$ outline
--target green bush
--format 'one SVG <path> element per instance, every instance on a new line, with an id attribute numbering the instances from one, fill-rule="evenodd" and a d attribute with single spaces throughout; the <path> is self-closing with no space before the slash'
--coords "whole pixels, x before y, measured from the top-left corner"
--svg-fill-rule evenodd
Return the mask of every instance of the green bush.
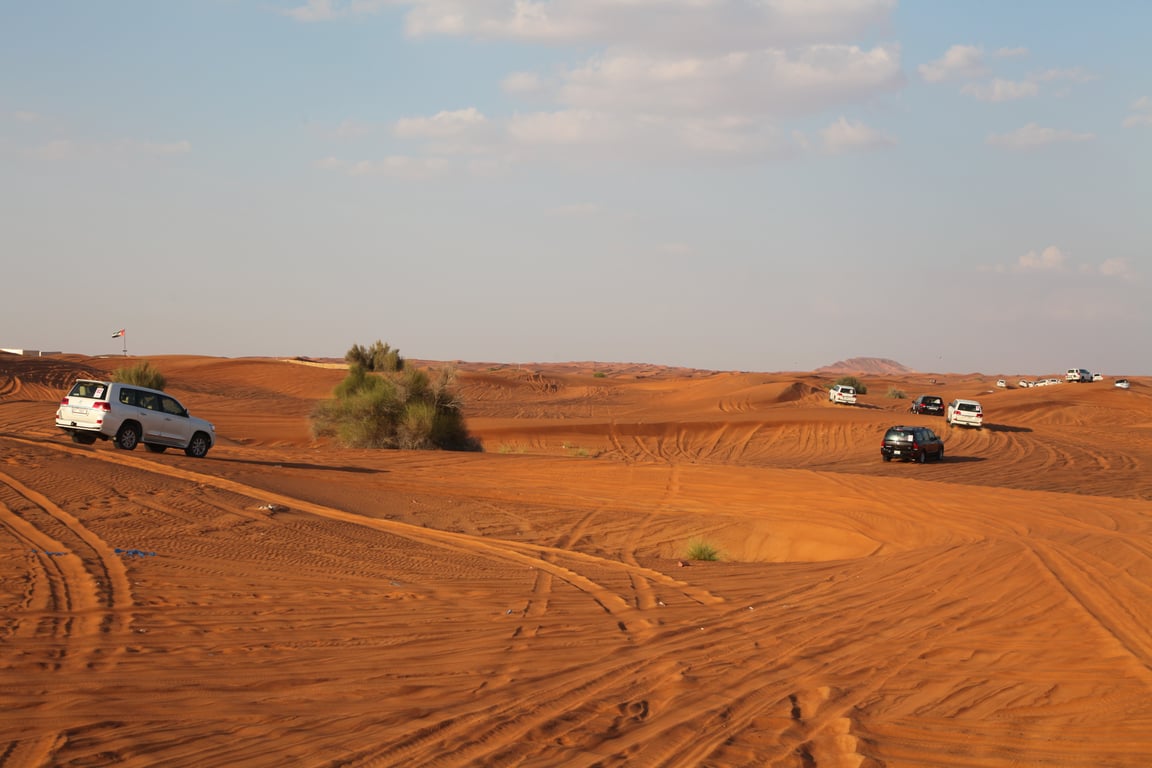
<path id="1" fill-rule="evenodd" d="M 889 386 L 886 397 L 894 399 L 905 399 L 907 394 L 903 391 L 893 386 Z"/>
<path id="2" fill-rule="evenodd" d="M 163 390 L 166 385 L 166 377 L 148 361 L 143 361 L 130 368 L 115 369 L 112 374 L 113 381 L 141 386 L 159 390 Z"/>
<path id="3" fill-rule="evenodd" d="M 867 394 L 867 386 L 856 377 L 854 376 L 842 376 L 834 382 L 834 384 L 851 386 L 855 388 L 856 393 L 862 395 Z"/>
<path id="4" fill-rule="evenodd" d="M 594 378 L 604 378 L 606 377 L 606 373 L 602 371 L 596 371 L 592 374 Z"/>
<path id="5" fill-rule="evenodd" d="M 348 447 L 470 450 L 479 447 L 466 431 L 460 403 L 452 388 L 456 372 L 449 368 L 439 369 L 434 379 L 420 369 L 374 375 L 357 363 L 352 363 L 347 377 L 335 388 L 333 399 L 320 404 L 313 413 L 313 434 L 317 437 L 332 437 Z"/>
<path id="6" fill-rule="evenodd" d="M 344 356 L 349 365 L 359 365 L 369 372 L 397 372 L 404 369 L 405 362 L 398 350 L 394 350 L 387 344 L 379 340 L 367 348 L 355 343 Z"/>
<path id="7" fill-rule="evenodd" d="M 686 555 L 688 559 L 702 561 L 716 561 L 720 559 L 719 550 L 712 544 L 703 540 L 697 539 L 689 542 Z"/>

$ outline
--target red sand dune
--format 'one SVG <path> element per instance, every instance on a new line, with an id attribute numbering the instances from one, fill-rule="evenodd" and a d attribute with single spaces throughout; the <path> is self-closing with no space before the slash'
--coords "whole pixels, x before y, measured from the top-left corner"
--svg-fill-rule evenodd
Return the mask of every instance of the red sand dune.
<path id="1" fill-rule="evenodd" d="M 886 372 L 864 377 L 870 389 L 857 407 L 833 406 L 825 399 L 831 373 L 727 373 L 602 364 L 516 366 L 460 364 L 459 388 L 480 453 L 354 451 L 312 440 L 307 415 L 344 375 L 339 368 L 266 359 L 153 358 L 176 397 L 218 426 L 219 443 L 205 459 L 73 444 L 52 425 L 54 406 L 76 375 L 100 375 L 124 361 L 76 357 L 28 359 L 0 357 L 0 601 L 0 766 L 252 766 L 960 766 L 1149 766 L 1152 753 L 1152 381 L 998 390 L 983 376 Z M 948 458 L 939 464 L 882 463 L 878 448 L 884 428 L 897 422 L 930 424 L 945 437 Z M 914 416 L 888 389 L 980 398 L 989 424 L 983 431 L 950 430 L 939 418 Z M 720 562 L 686 561 L 694 540 L 718 547 Z"/>

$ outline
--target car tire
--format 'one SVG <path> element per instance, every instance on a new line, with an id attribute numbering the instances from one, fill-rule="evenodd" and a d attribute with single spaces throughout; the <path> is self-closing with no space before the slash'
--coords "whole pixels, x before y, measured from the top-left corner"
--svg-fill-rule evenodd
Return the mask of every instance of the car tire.
<path id="1" fill-rule="evenodd" d="M 892 459 L 892 457 L 888 455 L 882 455 L 882 458 L 884 462 L 890 462 Z"/>
<path id="2" fill-rule="evenodd" d="M 140 441 L 141 435 L 139 426 L 132 422 L 127 422 L 120 427 L 117 433 L 114 441 L 116 446 L 120 449 L 130 451 L 134 450 Z"/>
<path id="3" fill-rule="evenodd" d="M 72 442 L 83 445 L 90 445 L 94 444 L 97 438 L 96 434 L 85 432 L 73 432 L 71 435 Z"/>
<path id="4" fill-rule="evenodd" d="M 207 453 L 211 444 L 209 437 L 202 432 L 195 433 L 185 449 L 186 455 L 196 458 L 203 458 Z"/>
<path id="5" fill-rule="evenodd" d="M 927 461 L 927 451 L 921 451 L 917 458 L 918 463 L 925 464 Z"/>
<path id="6" fill-rule="evenodd" d="M 159 454 L 165 452 L 167 446 L 162 445 L 150 444 L 144 444 L 148 451 Z"/>
<path id="7" fill-rule="evenodd" d="M 937 463 L 943 461 L 944 457 L 944 450 L 945 449 L 941 448 L 937 455 L 936 459 Z"/>

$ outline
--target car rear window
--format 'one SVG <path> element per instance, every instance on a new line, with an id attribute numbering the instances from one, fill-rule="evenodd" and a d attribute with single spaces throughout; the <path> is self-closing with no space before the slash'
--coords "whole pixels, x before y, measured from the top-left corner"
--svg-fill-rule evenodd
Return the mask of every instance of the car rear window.
<path id="1" fill-rule="evenodd" d="M 104 397 L 106 390 L 105 385 L 99 382 L 79 381 L 73 387 L 69 393 L 69 397 L 80 397 L 94 399 L 100 399 Z"/>
<path id="2" fill-rule="evenodd" d="M 904 430 L 893 429 L 888 431 L 885 437 L 885 441 L 892 442 L 914 442 L 914 435 L 912 432 Z"/>
<path id="3" fill-rule="evenodd" d="M 960 403 L 956 406 L 958 410 L 975 412 L 980 410 L 980 405 L 973 403 Z"/>

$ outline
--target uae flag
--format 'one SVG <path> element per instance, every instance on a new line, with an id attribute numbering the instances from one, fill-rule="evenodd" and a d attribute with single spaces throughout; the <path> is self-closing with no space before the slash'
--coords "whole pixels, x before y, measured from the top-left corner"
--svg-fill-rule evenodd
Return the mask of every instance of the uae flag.
<path id="1" fill-rule="evenodd" d="M 112 338 L 117 338 L 124 337 L 125 335 L 125 329 L 121 329 L 117 331 L 112 335 Z"/>

